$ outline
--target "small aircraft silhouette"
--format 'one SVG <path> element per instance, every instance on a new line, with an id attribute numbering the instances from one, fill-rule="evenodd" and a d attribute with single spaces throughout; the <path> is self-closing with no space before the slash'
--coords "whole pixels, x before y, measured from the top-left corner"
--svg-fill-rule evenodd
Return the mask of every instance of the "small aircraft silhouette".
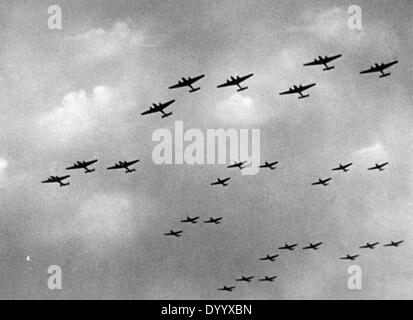
<path id="1" fill-rule="evenodd" d="M 380 72 L 382 74 L 378 77 L 381 78 L 386 77 L 390 75 L 392 73 L 384 73 L 384 70 L 388 68 L 397 63 L 398 63 L 398 60 L 395 60 L 395 61 L 387 63 L 380 63 L 382 64 L 375 63 L 375 65 L 370 67 L 371 68 L 360 72 L 360 74 L 363 74 L 376 72 Z"/>
<path id="2" fill-rule="evenodd" d="M 113 166 L 107 168 L 107 170 L 120 169 L 124 169 L 126 170 L 125 173 L 130 173 L 136 171 L 136 169 L 129 169 L 129 167 L 136 163 L 140 161 L 139 158 L 138 160 L 134 160 L 127 162 L 129 161 L 120 161 Z"/>
<path id="3" fill-rule="evenodd" d="M 385 247 L 398 247 L 401 243 L 405 242 L 402 240 L 397 242 L 390 241 L 392 242 L 388 244 L 384 244 Z"/>
<path id="4" fill-rule="evenodd" d="M 279 93 L 279 95 L 294 94 L 298 93 L 299 95 L 298 99 L 301 99 L 306 98 L 310 96 L 309 94 L 305 95 L 302 94 L 303 91 L 307 90 L 312 87 L 316 85 L 316 83 L 311 83 L 313 84 L 305 85 L 306 86 L 301 85 L 297 86 L 298 85 L 293 85 L 293 87 L 286 91 Z"/>
<path id="5" fill-rule="evenodd" d="M 336 68 L 333 66 L 329 67 L 327 64 L 332 61 L 341 57 L 343 55 L 339 54 L 339 55 L 331 56 L 330 57 L 326 56 L 324 58 L 321 56 L 318 57 L 318 60 L 316 57 L 313 62 L 305 63 L 304 66 L 308 66 L 323 65 L 326 67 L 322 70 L 325 71 L 330 70 Z"/>
<path id="6" fill-rule="evenodd" d="M 215 218 L 215 219 L 211 217 L 210 216 L 209 220 L 204 221 L 204 223 L 211 223 L 218 224 L 222 222 L 220 221 L 224 218 L 223 217 Z"/>
<path id="7" fill-rule="evenodd" d="M 241 162 L 237 162 L 231 165 L 227 166 L 227 168 L 239 168 L 241 170 L 245 168 L 245 166 L 244 166 L 247 162 L 248 161 L 245 161 Z"/>
<path id="8" fill-rule="evenodd" d="M 69 182 L 65 183 L 63 183 L 63 179 L 64 180 L 70 177 L 70 175 L 65 175 L 67 176 L 51 176 L 46 180 L 45 180 L 40 183 L 59 183 L 60 187 L 62 187 L 70 185 L 70 183 Z"/>
<path id="9" fill-rule="evenodd" d="M 286 242 L 285 245 L 281 247 L 280 247 L 277 249 L 286 250 L 284 249 L 291 251 L 295 250 L 294 249 L 297 245 L 298 244 L 288 245 Z"/>
<path id="10" fill-rule="evenodd" d="M 166 236 L 171 236 L 180 237 L 182 232 L 184 231 L 176 231 L 170 230 L 170 232 L 168 233 L 163 234 Z"/>
<path id="11" fill-rule="evenodd" d="M 66 170 L 83 169 L 85 170 L 85 173 L 90 173 L 95 171 L 95 169 L 89 169 L 88 167 L 93 164 L 97 162 L 98 161 L 96 158 L 95 160 L 87 161 L 77 161 L 73 166 L 66 168 Z"/>
<path id="12" fill-rule="evenodd" d="M 323 180 L 324 179 L 319 178 L 319 181 L 311 184 L 314 185 L 320 185 L 327 186 L 329 181 L 333 179 L 332 178 L 328 178 Z"/>
<path id="13" fill-rule="evenodd" d="M 305 250 L 311 249 L 314 250 L 318 250 L 318 247 L 324 243 L 320 242 L 315 244 L 310 243 L 308 246 L 302 248 Z"/>
<path id="14" fill-rule="evenodd" d="M 196 224 L 198 219 L 200 218 L 198 217 L 196 217 L 192 218 L 188 217 L 184 220 L 182 220 L 179 222 L 185 223 L 189 223 Z"/>
<path id="15" fill-rule="evenodd" d="M 218 288 L 219 291 L 225 291 L 232 292 L 232 291 L 235 287 L 236 286 L 229 287 L 225 286 L 222 288 Z"/>
<path id="16" fill-rule="evenodd" d="M 273 277 L 266 276 L 263 278 L 258 280 L 261 281 L 273 282 L 274 280 L 275 278 L 276 280 L 277 276 L 271 276 Z"/>
<path id="17" fill-rule="evenodd" d="M 340 257 L 341 260 L 349 260 L 353 261 L 358 257 L 360 256 L 358 255 L 354 255 L 352 256 L 347 254 L 345 257 Z"/>
<path id="18" fill-rule="evenodd" d="M 384 162 L 386 163 L 378 164 L 376 162 L 375 166 L 368 168 L 368 170 L 377 170 L 381 171 L 385 170 L 383 169 L 385 166 L 389 164 L 389 162 Z"/>
<path id="19" fill-rule="evenodd" d="M 165 113 L 164 110 L 165 109 L 170 105 L 176 101 L 174 100 L 170 100 L 170 101 L 163 103 L 159 102 L 158 104 L 153 103 L 153 107 L 151 107 L 146 111 L 141 113 L 141 115 L 145 115 L 154 113 L 158 112 L 162 113 L 162 118 L 165 118 L 173 114 L 171 113 L 173 112 L 167 113 Z"/>
<path id="20" fill-rule="evenodd" d="M 239 92 L 248 89 L 248 87 L 243 87 L 239 84 L 243 82 L 254 75 L 255 74 L 248 74 L 248 75 L 240 77 L 241 76 L 237 76 L 235 77 L 231 76 L 229 80 L 228 80 L 224 83 L 217 86 L 217 88 L 221 88 L 231 86 L 238 86 L 239 89 L 237 91 Z"/>
<path id="21" fill-rule="evenodd" d="M 349 167 L 354 163 L 349 163 L 345 165 L 343 165 L 340 163 L 338 167 L 332 169 L 332 171 L 340 171 L 340 170 L 344 172 L 348 172 L 349 171 L 348 167 Z"/>
<path id="22" fill-rule="evenodd" d="M 243 276 L 240 278 L 235 280 L 241 282 L 242 282 L 242 281 L 250 283 L 249 282 L 255 277 L 253 276 L 247 277 Z"/>
<path id="23" fill-rule="evenodd" d="M 211 185 L 220 185 L 224 186 L 224 187 L 228 185 L 228 183 L 225 183 L 230 180 L 230 177 L 227 178 L 222 180 L 218 178 L 216 182 L 211 183 Z"/>
<path id="24" fill-rule="evenodd" d="M 259 168 L 268 168 L 272 170 L 276 169 L 275 165 L 279 164 L 278 163 L 278 161 L 277 161 L 270 163 L 266 161 L 265 161 L 264 165 L 260 165 Z"/>
<path id="25" fill-rule="evenodd" d="M 361 246 L 358 248 L 363 249 L 374 249 L 376 245 L 377 246 L 379 243 L 380 242 L 376 242 L 371 244 L 367 242 L 366 245 Z"/>
<path id="26" fill-rule="evenodd" d="M 197 91 L 200 90 L 200 87 L 195 88 L 191 85 L 203 78 L 206 75 L 201 75 L 193 78 L 189 77 L 186 80 L 183 76 L 182 78 L 178 83 L 174 85 L 169 87 L 169 89 L 173 89 L 185 87 L 190 87 L 191 90 L 188 92 L 192 93 Z"/>
<path id="27" fill-rule="evenodd" d="M 279 257 L 278 253 L 277 255 L 275 255 L 271 256 L 267 254 L 266 257 L 261 258 L 258 260 L 264 261 L 268 260 L 269 261 L 274 262 L 277 257 Z"/>

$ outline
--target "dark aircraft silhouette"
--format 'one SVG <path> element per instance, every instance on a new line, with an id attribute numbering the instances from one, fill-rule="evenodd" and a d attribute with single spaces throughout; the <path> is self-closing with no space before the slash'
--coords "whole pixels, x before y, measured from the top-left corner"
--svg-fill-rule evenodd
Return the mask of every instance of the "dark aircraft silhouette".
<path id="1" fill-rule="evenodd" d="M 215 218 L 215 219 L 211 217 L 210 218 L 210 219 L 203 222 L 206 223 L 211 223 L 218 224 L 222 222 L 220 221 L 224 218 L 223 217 Z"/>
<path id="2" fill-rule="evenodd" d="M 210 184 L 213 185 L 220 185 L 224 186 L 224 187 L 228 185 L 228 183 L 225 183 L 230 180 L 230 177 L 227 178 L 222 180 L 218 178 L 217 181 L 218 182 L 214 182 Z"/>
<path id="3" fill-rule="evenodd" d="M 239 168 L 241 170 L 245 168 L 244 166 L 247 162 L 248 161 L 244 161 L 242 162 L 237 162 L 231 165 L 227 166 L 227 168 Z"/>
<path id="4" fill-rule="evenodd" d="M 339 167 L 333 168 L 332 171 L 338 171 L 342 170 L 343 172 L 347 172 L 349 171 L 348 166 L 349 168 L 352 164 L 353 163 L 349 163 L 345 165 L 342 165 L 340 162 Z"/>
<path id="5" fill-rule="evenodd" d="M 191 85 L 203 78 L 206 75 L 202 75 L 192 78 L 188 77 L 186 80 L 183 76 L 182 78 L 178 83 L 174 85 L 169 87 L 169 89 L 173 89 L 185 87 L 190 87 L 190 89 L 192 90 L 188 91 L 192 93 L 197 91 L 200 90 L 200 87 L 195 88 Z"/>
<path id="6" fill-rule="evenodd" d="M 273 163 L 268 163 L 266 160 L 264 165 L 260 165 L 259 168 L 268 168 L 272 170 L 276 169 L 275 165 L 278 164 L 278 161 L 272 162 Z"/>
<path id="7" fill-rule="evenodd" d="M 136 163 L 140 161 L 141 160 L 135 160 L 131 161 L 120 161 L 113 166 L 107 168 L 108 170 L 119 169 L 124 169 L 126 170 L 125 173 L 130 173 L 136 171 L 136 169 L 129 169 L 129 166 L 131 166 Z"/>
<path id="8" fill-rule="evenodd" d="M 328 178 L 326 179 L 319 179 L 319 181 L 314 183 L 311 184 L 313 185 L 320 185 L 327 186 L 329 181 L 333 179 L 332 178 Z"/>
<path id="9" fill-rule="evenodd" d="M 174 100 L 170 100 L 170 101 L 163 103 L 159 102 L 158 104 L 153 103 L 153 107 L 150 107 L 149 110 L 146 111 L 141 113 L 141 115 L 145 115 L 154 113 L 158 112 L 162 113 L 162 118 L 165 118 L 173 114 L 171 113 L 173 112 L 168 113 L 165 113 L 164 110 L 166 108 L 170 105 L 176 101 Z"/>
<path id="10" fill-rule="evenodd" d="M 365 243 L 367 244 L 359 247 L 361 249 L 374 249 L 376 245 L 377 246 L 379 243 L 380 242 L 376 242 L 371 244 L 369 243 Z"/>
<path id="11" fill-rule="evenodd" d="M 236 286 L 229 287 L 225 286 L 222 288 L 217 289 L 220 291 L 225 291 L 232 292 L 232 291 L 235 287 Z"/>
<path id="12" fill-rule="evenodd" d="M 189 223 L 196 224 L 198 219 L 200 218 L 198 217 L 196 217 L 192 218 L 188 217 L 184 220 L 182 220 L 179 222 L 185 223 Z"/>
<path id="13" fill-rule="evenodd" d="M 264 261 L 268 260 L 269 261 L 274 262 L 277 257 L 279 257 L 278 253 L 277 255 L 275 255 L 271 256 L 267 254 L 266 257 L 261 258 L 258 260 Z"/>
<path id="14" fill-rule="evenodd" d="M 352 256 L 347 254 L 345 257 L 340 257 L 341 260 L 349 260 L 353 261 L 358 257 L 360 256 L 358 255 L 354 255 Z"/>
<path id="15" fill-rule="evenodd" d="M 67 176 L 51 176 L 46 180 L 45 180 L 40 183 L 59 183 L 60 187 L 67 186 L 71 184 L 69 182 L 65 183 L 63 183 L 63 179 L 64 180 L 70 177 L 70 175 L 65 175 Z"/>
<path id="16" fill-rule="evenodd" d="M 184 231 L 176 231 L 170 230 L 170 232 L 168 233 L 163 234 L 166 236 L 171 236 L 180 237 L 182 232 Z"/>
<path id="17" fill-rule="evenodd" d="M 89 169 L 88 167 L 93 164 L 97 162 L 98 161 L 96 158 L 95 160 L 87 161 L 77 161 L 73 166 L 66 168 L 66 170 L 83 169 L 85 170 L 85 173 L 89 173 L 95 171 L 95 169 Z"/>
<path id="18" fill-rule="evenodd" d="M 236 279 L 236 281 L 243 282 L 241 281 L 248 282 L 249 284 L 254 277 L 255 276 L 246 277 L 242 276 L 240 279 Z"/>
<path id="19" fill-rule="evenodd" d="M 293 85 L 293 87 L 286 91 L 279 93 L 279 95 L 294 94 L 298 93 L 299 95 L 298 99 L 301 99 L 306 98 L 310 96 L 309 94 L 305 95 L 302 94 L 303 91 L 307 90 L 312 87 L 316 85 L 316 83 L 311 83 L 313 84 L 305 85 L 306 86 L 301 85 L 297 86 L 298 85 Z"/>
<path id="20" fill-rule="evenodd" d="M 311 249 L 314 250 L 318 250 L 318 247 L 324 243 L 320 242 L 315 244 L 310 243 L 308 246 L 302 248 L 305 250 Z"/>
<path id="21" fill-rule="evenodd" d="M 276 280 L 277 276 L 270 277 L 266 276 L 263 278 L 258 280 L 261 281 L 273 282 L 275 278 Z"/>
<path id="22" fill-rule="evenodd" d="M 295 250 L 294 249 L 297 245 L 298 244 L 289 245 L 286 243 L 283 247 L 279 247 L 278 249 L 285 250 L 285 249 L 291 251 Z"/>
<path id="23" fill-rule="evenodd" d="M 376 163 L 374 167 L 371 167 L 367 169 L 369 170 L 377 170 L 381 171 L 385 170 L 383 169 L 387 164 L 388 166 L 389 162 L 384 162 L 386 163 L 378 164 Z"/>
<path id="24" fill-rule="evenodd" d="M 398 247 L 401 243 L 405 242 L 402 240 L 397 242 L 390 241 L 392 242 L 388 244 L 384 244 L 385 247 Z"/>
<path id="25" fill-rule="evenodd" d="M 243 87 L 239 84 L 241 83 L 254 75 L 255 74 L 248 74 L 248 75 L 241 77 L 238 76 L 236 77 L 231 76 L 229 80 L 222 84 L 217 86 L 217 88 L 221 88 L 231 86 L 238 86 L 239 89 L 237 91 L 239 92 L 248 89 L 248 87 Z"/>
<path id="26" fill-rule="evenodd" d="M 318 60 L 316 57 L 313 62 L 305 63 L 304 66 L 312 66 L 319 65 L 323 65 L 326 67 L 322 70 L 325 71 L 330 70 L 336 68 L 333 66 L 329 67 L 327 64 L 332 61 L 341 57 L 342 56 L 340 53 L 339 55 L 331 56 L 330 57 L 326 56 L 324 58 L 321 56 L 318 57 Z"/>
<path id="27" fill-rule="evenodd" d="M 370 67 L 371 68 L 360 72 L 360 74 L 372 73 L 376 72 L 380 72 L 381 74 L 379 77 L 381 78 L 389 76 L 392 73 L 384 73 L 384 70 L 388 68 L 397 63 L 399 62 L 397 60 L 392 62 L 386 63 L 380 63 L 382 64 L 375 63 L 375 65 Z"/>

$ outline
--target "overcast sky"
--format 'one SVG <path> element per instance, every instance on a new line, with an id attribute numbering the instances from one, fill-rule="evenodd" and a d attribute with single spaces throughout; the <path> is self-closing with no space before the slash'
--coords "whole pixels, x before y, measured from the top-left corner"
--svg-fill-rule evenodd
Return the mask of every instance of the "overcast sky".
<path id="1" fill-rule="evenodd" d="M 412 227 L 413 198 L 412 63 L 413 4 L 410 0 L 361 2 L 363 30 L 354 31 L 347 28 L 347 8 L 358 1 L 119 1 L 1 1 L 0 98 L 0 298 L 98 299 L 102 298 L 125 299 L 322 299 L 413 298 L 413 262 Z M 176 120 L 182 120 L 186 129 L 261 129 L 261 160 L 280 161 L 277 170 L 261 170 L 257 176 L 244 176 L 221 165 L 155 165 L 152 160 L 152 133 L 159 128 L 173 129 Z M 99 159 L 95 173 L 71 172 L 70 187 L 62 188 L 53 184 L 39 184 L 50 175 L 63 175 L 76 160 Z M 363 290 L 352 291 L 347 288 L 349 262 L 337 259 L 342 255 L 362 254 L 356 262 L 363 270 Z M 173 91 L 166 89 L 182 77 L 206 74 L 199 92 L 189 94 L 187 89 Z M 165 101 L 176 98 L 171 118 L 139 115 L 154 102 Z M 216 89 L 230 75 L 256 74 L 248 82 L 249 89 L 238 94 L 234 89 Z M 321 67 L 302 67 L 317 56 L 342 54 L 334 70 L 323 72 Z M 50 30 L 47 26 L 47 6 L 59 4 L 63 12 L 63 30 Z M 47 289 L 48 266 L 57 264 L 63 268 L 63 291 Z M 277 95 L 294 84 L 304 84 L 317 82 L 308 99 Z M 391 68 L 391 76 L 380 80 L 377 74 L 359 75 L 373 64 L 395 60 L 400 62 Z M 183 225 L 178 221 L 188 216 L 224 216 L 221 225 Z M 142 159 L 132 174 L 108 171 L 104 168 L 118 160 Z M 406 240 L 402 247 L 362 251 L 357 248 L 365 242 Z M 241 276 L 279 276 L 275 283 L 237 283 L 233 280 Z M 232 176 L 228 188 L 209 186 L 217 177 Z M 330 170 L 340 163 L 354 162 L 349 173 L 334 173 Z M 334 177 L 327 188 L 310 186 L 317 178 Z M 386 161 L 391 162 L 384 172 L 366 171 L 369 166 Z M 300 249 L 310 242 L 325 242 L 319 251 L 310 252 Z M 276 250 L 286 242 L 299 244 L 299 249 L 289 253 Z M 280 254 L 278 262 L 268 263 L 257 260 L 265 254 Z M 179 239 L 162 236 L 171 229 L 184 231 Z M 230 294 L 216 290 L 219 286 L 236 284 L 237 288 Z"/>

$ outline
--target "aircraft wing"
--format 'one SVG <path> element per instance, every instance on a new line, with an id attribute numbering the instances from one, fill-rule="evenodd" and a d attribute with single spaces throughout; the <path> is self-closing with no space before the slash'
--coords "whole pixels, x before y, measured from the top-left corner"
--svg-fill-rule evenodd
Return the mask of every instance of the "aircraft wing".
<path id="1" fill-rule="evenodd" d="M 371 67 L 371 68 L 360 72 L 360 74 L 363 74 L 376 72 L 380 71 L 380 68 L 378 67 Z"/>
<path id="2" fill-rule="evenodd" d="M 300 91 L 304 91 L 316 85 L 316 83 L 314 83 L 300 87 Z"/>
<path id="3" fill-rule="evenodd" d="M 283 95 L 290 94 L 298 93 L 299 91 L 296 89 L 289 89 L 289 90 L 279 93 L 279 95 Z"/>
<path id="4" fill-rule="evenodd" d="M 241 77 L 237 79 L 238 83 L 240 83 L 244 81 L 253 76 L 253 74 L 248 74 L 248 75 Z"/>
<path id="5" fill-rule="evenodd" d="M 141 160 L 134 160 L 129 162 L 128 163 L 127 161 L 126 166 L 130 166 L 140 161 Z"/>
<path id="6" fill-rule="evenodd" d="M 93 160 L 85 162 L 85 166 L 89 166 L 97 162 L 99 160 L 96 159 L 94 160 Z"/>
<path id="7" fill-rule="evenodd" d="M 109 170 L 116 169 L 120 169 L 125 167 L 118 164 L 114 164 L 116 165 L 106 168 Z"/>
<path id="8" fill-rule="evenodd" d="M 315 61 L 303 64 L 303 66 L 307 66 L 322 65 L 323 63 L 323 62 L 319 60 L 315 60 Z"/>
<path id="9" fill-rule="evenodd" d="M 320 181 L 312 183 L 312 185 L 318 185 L 323 184 L 323 181 Z"/>
<path id="10" fill-rule="evenodd" d="M 233 80 L 226 80 L 228 81 L 224 83 L 217 86 L 217 88 L 221 88 L 231 86 L 236 85 L 236 82 Z"/>
<path id="11" fill-rule="evenodd" d="M 66 170 L 72 170 L 82 168 L 80 165 L 76 164 L 70 167 L 67 167 Z"/>
<path id="12" fill-rule="evenodd" d="M 178 82 L 178 83 L 169 87 L 168 89 L 172 89 L 181 88 L 189 85 L 189 81 L 181 81 L 183 82 Z"/>
<path id="13" fill-rule="evenodd" d="M 154 108 L 149 108 L 148 110 L 141 113 L 141 115 L 145 115 L 154 113 L 159 112 L 160 112 L 160 110 L 162 109 L 158 108 L 152 107 Z"/>

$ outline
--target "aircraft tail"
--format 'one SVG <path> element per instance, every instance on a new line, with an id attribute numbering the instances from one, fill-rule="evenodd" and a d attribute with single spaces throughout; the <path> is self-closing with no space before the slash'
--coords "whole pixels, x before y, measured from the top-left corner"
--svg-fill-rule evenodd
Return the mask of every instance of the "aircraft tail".
<path id="1" fill-rule="evenodd" d="M 166 114 L 162 115 L 162 118 L 165 118 L 173 114 L 172 113 L 172 112 L 168 113 L 164 113 Z"/>
<path id="2" fill-rule="evenodd" d="M 308 93 L 307 95 L 303 95 L 298 97 L 298 99 L 302 99 L 306 98 L 310 96 Z"/>
<path id="3" fill-rule="evenodd" d="M 93 172 L 96 170 L 94 169 L 88 169 L 84 172 L 87 173 L 85 174 Z"/>
<path id="4" fill-rule="evenodd" d="M 329 66 L 331 67 L 328 66 L 324 68 L 323 71 L 326 71 L 331 70 L 335 68 L 335 66 Z"/>
<path id="5" fill-rule="evenodd" d="M 198 88 L 194 88 L 189 91 L 191 93 L 193 93 L 201 89 L 199 86 Z"/>
<path id="6" fill-rule="evenodd" d="M 70 185 L 70 182 L 66 182 L 68 183 L 62 183 L 61 182 L 60 187 L 62 187 Z"/>
<path id="7" fill-rule="evenodd" d="M 385 77 L 386 77 L 392 74 L 390 73 L 384 73 L 378 77 L 382 78 Z"/>
<path id="8" fill-rule="evenodd" d="M 130 173 L 136 171 L 136 169 L 126 169 L 128 170 L 124 172 L 126 173 Z"/>
<path id="9" fill-rule="evenodd" d="M 249 88 L 247 87 L 244 87 L 240 88 L 236 91 L 239 92 L 243 91 Z"/>

